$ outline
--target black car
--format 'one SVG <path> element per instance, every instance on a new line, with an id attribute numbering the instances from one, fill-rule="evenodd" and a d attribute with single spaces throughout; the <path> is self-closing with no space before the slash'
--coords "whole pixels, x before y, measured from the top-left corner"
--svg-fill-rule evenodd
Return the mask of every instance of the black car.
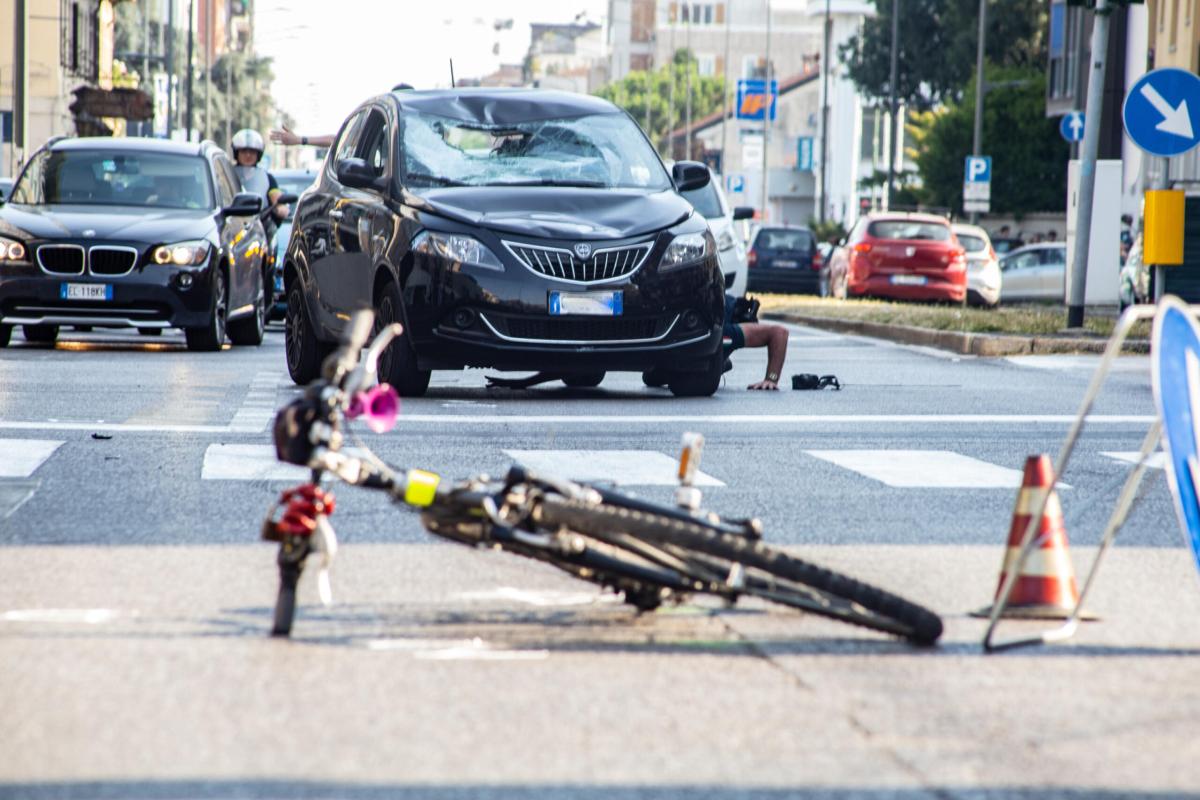
<path id="1" fill-rule="evenodd" d="M 801 293 L 819 293 L 822 261 L 818 256 L 817 239 L 807 227 L 761 227 L 754 236 L 747 254 L 748 268 L 747 291 Z"/>
<path id="2" fill-rule="evenodd" d="M 139 138 L 81 138 L 52 141 L 29 158 L 6 205 L 0 206 L 0 347 L 9 343 L 13 326 L 21 324 L 26 340 L 48 343 L 56 341 L 60 326 L 130 327 L 150 336 L 172 327 L 184 329 L 189 350 L 219 350 L 227 337 L 238 345 L 260 345 L 270 296 L 269 276 L 264 274 L 267 241 L 260 218 L 264 202 L 256 195 L 238 193 L 239 184 L 229 158 L 213 143 L 191 144 Z"/>
<path id="3" fill-rule="evenodd" d="M 286 295 L 283 278 L 283 269 L 284 257 L 289 239 L 295 210 L 292 206 L 287 217 L 277 223 L 277 230 L 274 237 L 275 245 L 271 259 L 272 263 L 273 301 L 269 319 L 274 320 L 284 320 L 286 309 Z M 270 170 L 283 194 L 299 196 L 313 183 L 315 175 L 312 171 L 300 169 Z"/>
<path id="4" fill-rule="evenodd" d="M 720 384 L 723 287 L 715 243 L 706 223 L 678 193 L 706 185 L 710 172 L 697 162 L 679 162 L 669 173 L 640 129 L 626 113 L 595 97 L 536 90 L 466 89 L 391 93 L 365 102 L 344 124 L 315 182 L 298 204 L 285 262 L 287 362 L 292 379 L 304 384 L 316 376 L 323 353 L 333 345 L 352 310 L 373 306 L 380 322 L 402 321 L 406 332 L 381 358 L 380 375 L 405 395 L 421 395 L 427 387 L 431 370 L 468 367 L 549 371 L 575 386 L 597 386 L 607 371 L 655 371 L 676 395 L 710 395 Z"/>

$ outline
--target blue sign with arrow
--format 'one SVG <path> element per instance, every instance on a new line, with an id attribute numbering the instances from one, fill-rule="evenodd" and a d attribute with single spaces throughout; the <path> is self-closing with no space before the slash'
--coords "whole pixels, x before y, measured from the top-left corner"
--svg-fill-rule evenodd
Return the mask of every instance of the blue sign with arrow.
<path id="1" fill-rule="evenodd" d="M 1085 125 L 1085 113 L 1078 111 L 1072 111 L 1062 117 L 1060 121 L 1060 133 L 1067 142 L 1077 142 L 1083 140 Z"/>
<path id="2" fill-rule="evenodd" d="M 1200 78 L 1188 71 L 1175 68 L 1165 68 L 1149 72 L 1137 81 L 1126 96 L 1123 109 L 1123 119 L 1126 132 L 1137 146 L 1151 155 L 1169 157 L 1184 153 L 1200 143 L 1200 101 Z"/>
<path id="3" fill-rule="evenodd" d="M 1154 322 L 1151 345 L 1153 393 L 1163 428 L 1163 445 L 1167 477 L 1186 542 L 1192 550 L 1197 566 L 1200 570 L 1200 450 L 1198 446 L 1197 424 L 1200 420 L 1200 328 L 1187 305 L 1175 297 L 1167 297 L 1162 300 Z"/>

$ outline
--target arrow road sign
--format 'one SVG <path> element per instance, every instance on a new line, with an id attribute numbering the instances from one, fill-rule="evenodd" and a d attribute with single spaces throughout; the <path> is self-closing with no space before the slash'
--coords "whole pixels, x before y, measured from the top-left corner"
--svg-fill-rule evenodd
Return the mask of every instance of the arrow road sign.
<path id="1" fill-rule="evenodd" d="M 1069 142 L 1077 142 L 1083 139 L 1085 124 L 1085 116 L 1083 112 L 1077 111 L 1072 111 L 1062 117 L 1060 123 L 1060 132 L 1063 138 Z"/>
<path id="2" fill-rule="evenodd" d="M 1149 154 L 1162 157 L 1174 156 L 1188 151 L 1200 142 L 1196 135 L 1200 125 L 1200 102 L 1200 78 L 1184 69 L 1164 68 L 1147 73 L 1132 88 L 1126 97 L 1123 110 L 1123 118 L 1126 131 L 1136 145 Z"/>

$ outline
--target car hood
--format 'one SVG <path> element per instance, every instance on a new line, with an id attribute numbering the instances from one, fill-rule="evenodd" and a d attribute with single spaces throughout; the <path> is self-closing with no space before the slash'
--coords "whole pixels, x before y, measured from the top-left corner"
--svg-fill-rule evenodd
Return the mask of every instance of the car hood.
<path id="1" fill-rule="evenodd" d="M 558 187 L 453 187 L 427 190 L 418 195 L 406 194 L 406 204 L 462 222 L 504 232 L 533 237 L 576 239 L 619 238 L 633 237 L 664 229 L 683 221 L 692 213 L 691 205 L 673 191 L 648 192 L 631 189 L 597 189 Z"/>
<path id="2" fill-rule="evenodd" d="M 160 242 L 205 238 L 214 229 L 214 213 L 210 210 L 172 209 L 155 209 L 142 207 L 61 205 L 36 206 L 7 205 L 0 208 L 0 233 L 36 239 L 55 238 L 84 238 L 129 240 L 148 244 Z"/>

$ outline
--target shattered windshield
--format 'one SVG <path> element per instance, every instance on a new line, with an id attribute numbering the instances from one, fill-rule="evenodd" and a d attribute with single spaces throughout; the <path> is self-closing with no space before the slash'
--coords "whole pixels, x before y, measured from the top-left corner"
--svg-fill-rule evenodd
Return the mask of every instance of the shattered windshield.
<path id="1" fill-rule="evenodd" d="M 551 119 L 500 125 L 461 120 L 409 111 L 404 115 L 403 134 L 405 181 L 410 187 L 477 186 L 575 186 L 597 188 L 630 188 L 662 191 L 671 187 L 660 161 L 635 124 L 623 114 L 598 114 L 566 119 Z"/>

